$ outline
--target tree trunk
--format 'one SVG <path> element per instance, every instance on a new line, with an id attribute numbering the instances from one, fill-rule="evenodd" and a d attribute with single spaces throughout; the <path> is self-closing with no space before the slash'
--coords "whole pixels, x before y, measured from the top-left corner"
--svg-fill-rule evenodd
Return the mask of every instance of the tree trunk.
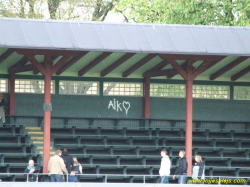
<path id="1" fill-rule="evenodd" d="M 92 21 L 104 21 L 106 17 L 109 12 L 110 11 L 112 10 L 114 6 L 114 2 L 119 0 L 113 0 L 107 3 L 106 2 L 105 4 L 106 0 L 96 0 L 96 4 L 92 17 Z"/>
<path id="2" fill-rule="evenodd" d="M 20 16 L 21 18 L 25 18 L 25 15 L 24 4 L 23 0 L 20 0 Z"/>
<path id="3" fill-rule="evenodd" d="M 56 13 L 61 1 L 63 0 L 48 0 L 48 6 L 51 20 L 52 19 L 56 19 Z"/>
<path id="4" fill-rule="evenodd" d="M 27 0 L 27 1 L 29 4 L 30 9 L 29 10 L 29 14 L 30 16 L 29 17 L 35 18 L 35 13 L 34 9 L 35 1 L 37 0 Z"/>

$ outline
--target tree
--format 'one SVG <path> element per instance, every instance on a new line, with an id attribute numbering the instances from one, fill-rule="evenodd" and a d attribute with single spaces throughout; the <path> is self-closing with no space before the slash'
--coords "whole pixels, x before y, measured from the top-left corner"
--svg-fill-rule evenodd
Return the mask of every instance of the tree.
<path id="1" fill-rule="evenodd" d="M 122 13 L 128 20 L 132 20 L 139 23 L 153 23 L 176 24 L 204 25 L 214 25 L 237 26 L 250 26 L 250 0 L 120 0 L 116 5 L 116 11 Z"/>
<path id="2" fill-rule="evenodd" d="M 114 2 L 117 2 L 119 0 L 0 0 L 0 16 L 7 17 L 33 18 L 40 19 L 38 18 L 49 19 L 75 20 L 85 20 L 100 21 L 104 21 L 109 12 L 114 8 Z"/>

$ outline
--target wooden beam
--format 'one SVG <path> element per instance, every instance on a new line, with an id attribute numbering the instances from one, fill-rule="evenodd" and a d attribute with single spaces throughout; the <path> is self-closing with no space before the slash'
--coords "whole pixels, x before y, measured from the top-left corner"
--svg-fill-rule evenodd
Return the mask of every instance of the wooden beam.
<path id="1" fill-rule="evenodd" d="M 13 49 L 7 49 L 0 57 L 0 63 L 1 63 L 11 55 L 14 51 Z"/>
<path id="2" fill-rule="evenodd" d="M 105 76 L 118 67 L 123 63 L 136 54 L 134 53 L 127 53 L 124 55 L 109 66 L 102 71 L 100 75 L 103 77 Z"/>
<path id="3" fill-rule="evenodd" d="M 12 70 L 10 73 L 18 73 L 22 72 L 31 71 L 35 70 L 37 68 L 32 64 L 28 64 L 30 65 L 25 65 L 20 67 L 16 67 L 18 68 Z"/>
<path id="4" fill-rule="evenodd" d="M 78 55 L 80 51 L 76 51 L 62 50 L 55 50 L 39 49 L 15 49 L 15 50 L 17 53 L 25 55 L 25 54 L 30 53 L 28 54 L 39 55 L 50 55 L 63 56 L 67 55 L 74 56 Z"/>
<path id="5" fill-rule="evenodd" d="M 214 73 L 210 76 L 210 80 L 213 80 L 217 78 L 233 68 L 249 58 L 250 57 L 240 57 L 238 58 L 229 64 L 220 69 Z"/>
<path id="6" fill-rule="evenodd" d="M 145 77 L 153 77 L 162 76 L 166 76 L 171 72 L 176 70 L 172 68 L 171 69 L 157 70 L 145 72 L 143 75 Z"/>
<path id="7" fill-rule="evenodd" d="M 61 74 L 71 66 L 74 64 L 87 54 L 90 52 L 88 51 L 83 51 L 85 52 L 81 52 L 77 55 L 72 58 L 67 62 L 60 68 L 59 69 L 56 73 L 56 75 L 60 75 Z"/>
<path id="8" fill-rule="evenodd" d="M 78 76 L 81 76 L 88 72 L 90 70 L 106 58 L 111 54 L 113 53 L 111 52 L 104 52 L 96 58 L 86 66 L 80 70 L 78 72 Z"/>
<path id="9" fill-rule="evenodd" d="M 156 54 L 149 54 L 135 64 L 129 68 L 125 71 L 124 71 L 122 75 L 124 76 L 122 77 L 126 77 L 128 76 L 139 68 L 146 64 L 148 62 L 152 59 L 158 55 Z"/>
<path id="10" fill-rule="evenodd" d="M 224 57 L 226 56 L 212 55 L 196 55 L 180 54 L 159 54 L 159 56 L 163 59 L 181 60 L 192 60 L 196 61 L 201 60 L 217 60 L 223 57 Z"/>
<path id="11" fill-rule="evenodd" d="M 27 57 L 26 58 L 25 56 L 21 59 L 15 64 L 9 68 L 8 69 L 9 74 L 11 72 L 13 72 L 18 68 L 23 66 L 29 61 Z"/>
<path id="12" fill-rule="evenodd" d="M 246 74 L 250 72 L 250 66 L 247 67 L 235 74 L 231 77 L 231 81 L 236 81 L 237 80 Z"/>
<path id="13" fill-rule="evenodd" d="M 152 68 L 143 73 L 143 77 L 145 73 L 146 76 L 147 72 L 148 72 L 160 70 L 169 64 L 171 63 L 166 59 L 165 59 Z"/>
<path id="14" fill-rule="evenodd" d="M 9 76 L 9 85 L 8 83 L 9 89 L 9 114 L 11 115 L 15 115 L 15 73 L 10 73 Z"/>
<path id="15" fill-rule="evenodd" d="M 171 59 L 169 59 L 169 60 L 171 64 L 182 77 L 186 80 L 187 80 L 187 72 L 182 68 L 184 67 L 180 67 L 182 66 L 178 64 L 175 60 Z"/>
<path id="16" fill-rule="evenodd" d="M 199 75 L 206 70 L 208 69 L 206 68 L 210 66 L 209 65 L 214 61 L 212 60 L 206 60 L 197 68 L 196 68 L 195 72 L 193 72 L 192 76 L 193 80 Z"/>
<path id="17" fill-rule="evenodd" d="M 167 75 L 167 79 L 168 77 L 169 79 L 173 77 L 178 74 L 180 73 L 174 68 L 173 67 L 172 71 L 169 71 Z M 188 61 L 185 61 L 184 63 L 180 65 L 185 71 L 188 65 Z"/>
<path id="18" fill-rule="evenodd" d="M 53 61 L 59 57 L 59 56 L 54 55 L 50 58 L 52 58 L 52 62 Z M 37 69 L 33 71 L 33 74 L 36 75 L 39 73 L 39 69 L 38 71 Z M 44 63 L 40 63 L 43 65 L 44 65 Z"/>
<path id="19" fill-rule="evenodd" d="M 43 66 L 47 72 L 49 69 L 49 73 L 50 72 L 53 65 L 52 59 L 52 55 L 45 55 L 45 57 L 44 66 Z"/>
<path id="20" fill-rule="evenodd" d="M 227 57 L 222 57 L 218 59 L 213 61 L 213 62 L 209 64 L 205 70 L 202 72 L 204 72 L 212 67 L 218 63 L 222 60 L 226 58 Z"/>
<path id="21" fill-rule="evenodd" d="M 60 69 L 71 56 L 64 56 L 52 67 L 51 72 L 51 76 L 56 72 L 59 70 L 59 67 Z"/>
<path id="22" fill-rule="evenodd" d="M 34 66 L 45 76 L 46 74 L 46 70 L 42 64 L 31 54 L 27 54 L 25 55 Z"/>
<path id="23" fill-rule="evenodd" d="M 150 77 L 145 77 L 144 80 L 143 90 L 144 104 L 143 108 L 144 110 L 143 114 L 144 118 L 150 118 Z"/>

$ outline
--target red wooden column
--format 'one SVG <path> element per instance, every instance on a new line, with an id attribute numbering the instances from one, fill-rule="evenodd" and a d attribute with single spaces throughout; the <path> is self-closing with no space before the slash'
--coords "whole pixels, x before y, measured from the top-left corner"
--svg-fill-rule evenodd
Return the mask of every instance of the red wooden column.
<path id="1" fill-rule="evenodd" d="M 23 54 L 31 63 L 31 64 L 25 66 L 26 69 L 40 72 L 44 77 L 44 102 L 43 106 L 44 112 L 44 137 L 43 144 L 44 142 L 43 155 L 43 173 L 48 173 L 48 164 L 50 157 L 50 145 L 51 133 L 50 135 L 51 127 L 51 113 L 52 109 L 51 98 L 51 78 L 54 73 L 55 73 L 73 56 L 79 55 L 79 52 L 69 52 L 57 50 L 56 51 L 48 50 L 39 50 L 33 49 L 35 50 L 25 49 L 16 49 L 16 50 L 19 54 Z M 37 55 L 45 55 L 45 61 L 44 63 L 40 63 L 35 57 Z M 55 55 L 58 56 L 62 56 L 59 61 L 55 64 L 53 66 L 53 60 L 55 59 Z"/>
<path id="2" fill-rule="evenodd" d="M 44 84 L 44 138 L 43 157 L 43 173 L 47 173 L 48 171 L 48 164 L 50 157 L 50 145 L 51 133 L 50 135 L 51 129 L 51 111 L 52 107 L 51 100 L 51 67 L 52 65 L 51 56 L 46 56 L 45 68 L 45 72 L 44 79 L 45 79 Z"/>
<path id="3" fill-rule="evenodd" d="M 150 77 L 145 77 L 144 80 L 143 92 L 144 100 L 144 115 L 143 113 L 144 118 L 150 118 Z"/>
<path id="4" fill-rule="evenodd" d="M 200 56 L 190 55 L 189 61 L 188 59 L 187 62 L 187 68 L 183 67 L 177 63 L 177 61 L 172 58 L 168 59 L 170 63 L 174 68 L 186 81 L 186 137 L 185 142 L 186 152 L 186 156 L 188 164 L 188 170 L 187 175 L 192 175 L 192 129 L 193 123 L 192 125 L 193 115 L 193 101 L 192 92 L 193 82 L 197 76 L 211 67 L 217 63 L 225 57 L 219 57 L 213 56 L 215 57 L 207 56 L 209 57 L 204 56 Z M 201 59 L 205 59 L 204 61 L 199 67 L 195 68 L 193 67 L 193 63 L 198 60 L 200 60 Z M 170 58 L 168 57 L 170 56 L 164 54 L 159 55 L 164 59 Z"/>
<path id="5" fill-rule="evenodd" d="M 15 74 L 13 71 L 11 74 L 10 72 L 9 81 L 9 108 L 10 106 L 9 111 L 10 115 L 15 115 Z"/>
<path id="6" fill-rule="evenodd" d="M 193 115 L 193 103 L 192 90 L 193 84 L 192 69 L 192 65 L 189 60 L 187 68 L 186 91 L 186 139 L 185 143 L 186 151 L 186 156 L 188 164 L 188 169 L 187 174 L 190 175 L 192 174 L 192 129 L 193 123 L 192 125 Z"/>

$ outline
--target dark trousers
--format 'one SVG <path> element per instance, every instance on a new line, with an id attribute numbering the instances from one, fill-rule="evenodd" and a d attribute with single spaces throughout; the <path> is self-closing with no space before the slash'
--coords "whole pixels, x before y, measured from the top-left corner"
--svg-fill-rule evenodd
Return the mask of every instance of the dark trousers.
<path id="1" fill-rule="evenodd" d="M 51 178 L 51 182 L 64 182 L 63 179 L 62 175 L 59 175 L 53 174 L 49 177 Z"/>

